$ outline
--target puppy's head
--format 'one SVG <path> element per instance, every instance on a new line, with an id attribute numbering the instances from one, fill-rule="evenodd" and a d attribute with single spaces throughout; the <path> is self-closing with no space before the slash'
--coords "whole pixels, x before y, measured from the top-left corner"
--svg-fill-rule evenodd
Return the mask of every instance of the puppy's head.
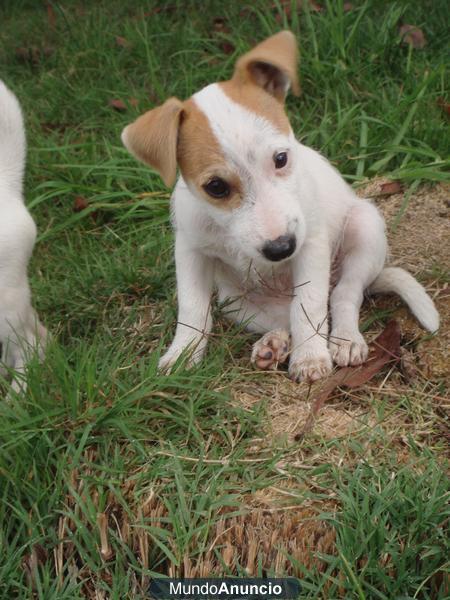
<path id="1" fill-rule="evenodd" d="M 190 190 L 218 226 L 224 229 L 228 239 L 236 245 L 236 251 L 256 261 L 275 262 L 289 259 L 301 244 L 304 234 L 304 222 L 297 196 L 295 172 L 298 168 L 295 141 L 284 107 L 284 100 L 290 87 L 298 95 L 296 40 L 291 32 L 283 31 L 267 39 L 238 60 L 231 80 L 209 85 L 184 102 L 172 97 L 161 106 L 146 113 L 125 128 L 122 134 L 123 143 L 132 154 L 158 171 L 166 184 L 170 187 L 175 182 L 177 166 Z"/>

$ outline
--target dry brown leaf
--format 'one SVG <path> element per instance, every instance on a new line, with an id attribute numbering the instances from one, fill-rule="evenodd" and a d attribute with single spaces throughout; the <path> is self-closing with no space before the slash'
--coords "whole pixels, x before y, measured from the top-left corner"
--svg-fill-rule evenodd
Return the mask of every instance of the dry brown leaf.
<path id="1" fill-rule="evenodd" d="M 441 97 L 437 99 L 437 103 L 440 108 L 448 115 L 446 116 L 450 116 L 450 103 L 443 98 Z"/>
<path id="2" fill-rule="evenodd" d="M 80 212 L 87 208 L 88 206 L 88 202 L 86 198 L 82 196 L 77 196 L 74 201 L 73 206 L 73 211 L 76 212 Z"/>
<path id="3" fill-rule="evenodd" d="M 115 110 L 119 112 L 123 112 L 127 110 L 126 104 L 121 100 L 119 99 L 111 99 L 108 101 L 108 105 Z"/>
<path id="4" fill-rule="evenodd" d="M 40 47 L 31 46 L 29 47 L 17 47 L 15 51 L 16 59 L 24 63 L 30 63 L 36 66 L 42 59 L 50 57 L 53 54 L 54 50 L 52 47 L 48 46 Z"/>
<path id="5" fill-rule="evenodd" d="M 403 192 L 403 187 L 401 183 L 397 181 L 388 181 L 390 182 L 383 183 L 381 184 L 380 189 L 381 194 L 386 196 L 396 194 Z"/>
<path id="6" fill-rule="evenodd" d="M 311 409 L 310 414 L 300 432 L 296 437 L 296 441 L 300 439 L 308 432 L 311 431 L 317 415 L 333 391 L 338 387 L 345 387 L 354 388 L 362 386 L 381 370 L 388 363 L 395 364 L 401 360 L 401 352 L 400 343 L 401 333 L 398 321 L 393 319 L 389 321 L 382 333 L 369 345 L 369 357 L 366 362 L 359 366 L 355 367 L 345 367 L 340 369 L 330 376 L 323 387 L 320 390 L 312 399 Z"/>
<path id="7" fill-rule="evenodd" d="M 47 10 L 47 18 L 49 26 L 51 29 L 55 29 L 56 25 L 56 18 L 54 10 L 52 4 L 48 1 L 46 6 Z"/>
<path id="8" fill-rule="evenodd" d="M 232 43 L 228 42 L 222 42 L 220 45 L 221 48 L 224 54 L 229 55 L 233 53 L 235 49 L 235 47 Z"/>
<path id="9" fill-rule="evenodd" d="M 311 0 L 310 1 L 310 8 L 313 12 L 317 12 L 319 13 L 324 12 L 324 7 L 321 5 Z"/>
<path id="10" fill-rule="evenodd" d="M 420 49 L 424 48 L 426 44 L 426 40 L 422 30 L 417 26 L 406 24 L 400 25 L 399 33 L 401 37 L 402 43 L 411 45 L 414 49 Z"/>
<path id="11" fill-rule="evenodd" d="M 118 46 L 122 48 L 129 48 L 130 46 L 130 44 L 126 38 L 121 36 L 116 36 L 115 41 L 117 46 Z"/>

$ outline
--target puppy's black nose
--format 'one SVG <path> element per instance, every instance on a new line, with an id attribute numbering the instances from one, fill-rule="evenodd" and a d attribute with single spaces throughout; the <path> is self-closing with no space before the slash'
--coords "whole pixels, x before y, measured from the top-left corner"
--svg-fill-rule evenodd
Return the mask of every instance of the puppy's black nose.
<path id="1" fill-rule="evenodd" d="M 295 235 L 284 235 L 273 240 L 266 242 L 262 248 L 262 252 L 265 257 L 271 261 L 280 261 L 292 255 L 296 248 L 296 239 Z"/>

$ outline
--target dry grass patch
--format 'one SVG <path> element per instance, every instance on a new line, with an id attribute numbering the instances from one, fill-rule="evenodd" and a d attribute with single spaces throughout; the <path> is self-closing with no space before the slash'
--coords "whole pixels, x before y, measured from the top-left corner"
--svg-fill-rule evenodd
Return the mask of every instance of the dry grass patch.
<path id="1" fill-rule="evenodd" d="M 84 467 L 71 472 L 71 492 L 66 496 L 65 508 L 58 524 L 58 543 L 51 556 L 37 545 L 23 563 L 33 586 L 33 571 L 47 561 L 53 561 L 56 574 L 62 582 L 67 574 L 75 581 L 82 582 L 84 596 L 93 600 L 107 597 L 102 590 L 102 583 L 110 585 L 113 579 L 112 565 L 118 557 L 133 569 L 130 585 L 131 597 L 145 595 L 150 579 L 147 572 L 159 573 L 174 577 L 204 577 L 228 574 L 253 575 L 275 573 L 301 576 L 303 568 L 323 573 L 327 563 L 319 556 L 334 554 L 335 530 L 319 514 L 325 510 L 334 513 L 335 503 L 331 500 L 324 503 L 307 501 L 300 505 L 296 489 L 280 489 L 273 487 L 243 496 L 238 509 L 224 508 L 219 510 L 208 530 L 206 538 L 203 531 L 192 537 L 180 556 L 179 541 L 162 491 L 165 482 L 154 482 L 154 486 L 146 490 L 137 490 L 136 478 L 124 480 L 118 493 L 108 492 L 106 503 L 101 500 L 93 482 L 96 476 L 95 452 L 92 448 L 84 453 Z M 97 536 L 97 546 L 90 555 L 75 542 L 81 528 Z M 161 540 L 168 551 L 161 555 Z M 135 571 L 143 571 L 140 578 Z"/>

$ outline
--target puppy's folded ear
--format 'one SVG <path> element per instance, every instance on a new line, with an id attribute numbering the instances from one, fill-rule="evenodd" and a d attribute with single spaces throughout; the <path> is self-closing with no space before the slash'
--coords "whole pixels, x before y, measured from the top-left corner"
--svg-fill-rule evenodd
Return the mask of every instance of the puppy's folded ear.
<path id="1" fill-rule="evenodd" d="M 283 102 L 290 87 L 295 95 L 299 95 L 300 89 L 297 75 L 298 51 L 295 37 L 291 32 L 286 30 L 278 33 L 268 38 L 244 55 L 237 61 L 233 78 L 238 83 L 243 84 L 247 82 L 251 82 L 263 88 L 281 102 Z"/>
<path id="2" fill-rule="evenodd" d="M 159 172 L 165 184 L 169 187 L 173 185 L 176 179 L 177 159 L 177 143 L 178 133 L 183 107 L 183 103 L 176 98 L 170 98 L 163 105 L 145 113 L 123 130 L 121 137 L 123 143 L 130 153 Z"/>

